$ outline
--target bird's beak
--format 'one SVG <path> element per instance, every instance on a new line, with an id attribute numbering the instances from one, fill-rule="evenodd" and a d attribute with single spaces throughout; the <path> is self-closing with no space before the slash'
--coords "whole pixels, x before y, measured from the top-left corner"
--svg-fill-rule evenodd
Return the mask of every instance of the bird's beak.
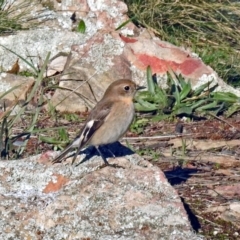
<path id="1" fill-rule="evenodd" d="M 146 89 L 146 87 L 144 86 L 137 86 L 136 89 L 138 91 L 144 89 Z"/>

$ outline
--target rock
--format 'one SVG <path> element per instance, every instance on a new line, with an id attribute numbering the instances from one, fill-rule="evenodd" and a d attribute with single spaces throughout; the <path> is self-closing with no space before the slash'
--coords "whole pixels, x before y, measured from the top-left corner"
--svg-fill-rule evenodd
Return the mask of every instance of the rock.
<path id="1" fill-rule="evenodd" d="M 39 12 L 41 4 L 35 0 L 31 10 L 31 17 L 39 20 L 40 24 L 37 28 L 24 31 L 20 31 L 12 35 L 1 37 L 0 42 L 4 47 L 0 47 L 0 59 L 5 70 L 9 70 L 16 60 L 16 56 L 7 50 L 6 48 L 10 49 L 24 58 L 32 61 L 35 66 L 39 65 L 40 59 L 44 60 L 48 52 L 51 52 L 51 56 L 55 56 L 60 52 L 70 52 L 71 46 L 75 44 L 79 45 L 83 44 L 100 30 L 108 28 L 112 30 L 126 20 L 126 15 L 122 14 L 127 12 L 127 7 L 123 2 L 114 0 L 106 1 L 101 1 L 101 4 L 97 4 L 93 1 L 80 0 L 70 1 L 62 1 L 61 4 L 55 2 L 57 1 L 47 1 L 57 7 L 50 10 L 45 7 L 48 7 L 45 3 L 41 9 L 43 15 L 39 16 Z M 76 13 L 77 24 L 81 19 L 85 21 L 86 31 L 84 35 L 76 31 L 76 27 L 70 18 L 75 11 Z M 21 69 L 30 69 L 26 62 L 19 60 L 19 62 Z M 14 1 L 14 5 L 19 4 L 20 0 Z"/>
<path id="2" fill-rule="evenodd" d="M 4 96 L 0 98 L 0 107 L 3 112 L 4 110 L 4 106 L 6 107 L 5 111 L 13 107 L 18 103 L 20 102 L 24 102 L 26 99 L 27 95 L 32 87 L 35 81 L 32 77 L 25 77 L 7 73 L 1 73 L 0 78 L 0 96 Z M 9 91 L 9 93 L 6 92 Z"/>
<path id="3" fill-rule="evenodd" d="M 2 98 L 4 99 L 8 99 L 9 101 L 13 101 L 17 99 L 21 100 L 25 100 L 27 92 L 31 89 L 32 86 L 35 81 L 32 77 L 26 77 L 15 75 L 16 74 L 1 73 L 0 77 L 0 81 L 1 85 L 0 86 L 0 96 L 3 94 L 7 94 Z M 6 92 L 9 91 L 9 93 Z"/>
<path id="4" fill-rule="evenodd" d="M 32 61 L 35 67 L 39 65 L 41 66 L 42 61 L 44 61 L 46 57 L 48 52 L 51 52 L 51 57 L 55 56 L 60 52 L 64 52 L 69 53 L 72 45 L 78 43 L 76 44 L 81 44 L 85 42 L 87 37 L 82 34 L 65 30 L 60 31 L 56 29 L 31 29 L 33 30 L 21 31 L 15 35 L 11 35 L 6 37 L 0 37 L 0 44 L 10 49 L 24 58 L 30 62 Z M 16 60 L 16 55 L 12 54 L 7 49 L 0 47 L 0 58 L 3 63 L 2 67 L 6 70 L 9 70 Z M 20 69 L 24 70 L 33 71 L 27 63 L 20 59 L 19 61 Z"/>
<path id="5" fill-rule="evenodd" d="M 224 203 L 224 205 L 222 205 L 215 207 L 210 207 L 204 212 L 209 213 L 213 213 L 218 215 L 218 219 L 219 218 L 227 222 L 231 222 L 233 224 L 238 228 L 240 228 L 240 203 L 237 201 L 231 201 L 233 202 Z"/>
<path id="6" fill-rule="evenodd" d="M 72 50 L 72 54 L 70 55 L 68 60 L 69 64 L 60 80 L 60 87 L 70 89 L 74 92 L 64 91 L 61 89 L 57 89 L 51 100 L 54 106 L 57 105 L 57 111 L 70 111 L 69 106 L 71 106 L 71 111 L 75 112 L 84 111 L 88 108 L 92 108 L 102 97 L 106 89 L 113 80 L 125 78 L 132 79 L 132 75 L 129 63 L 122 57 L 123 49 L 123 44 L 117 33 L 112 34 L 107 34 L 103 35 L 101 34 L 96 35 L 84 44 L 82 45 L 73 45 Z"/>
<path id="7" fill-rule="evenodd" d="M 67 56 L 68 54 L 61 53 L 59 54 L 51 59 L 50 59 L 47 69 L 45 73 L 45 77 L 49 77 L 59 73 L 63 72 L 65 65 L 67 61 Z"/>
<path id="8" fill-rule="evenodd" d="M 186 239 L 203 239 L 193 233 L 182 203 L 176 191 L 172 188 L 159 168 L 143 160 L 138 155 L 130 155 L 124 156 L 117 153 L 118 158 L 109 160 L 111 164 L 116 164 L 120 167 L 103 167 L 103 160 L 96 156 L 77 166 L 64 163 L 52 165 L 41 164 L 40 155 L 28 159 L 7 161 L 0 161 L 0 204 L 1 216 L 0 223 L 2 239 L 63 239 L 125 239 L 171 239 L 175 240 Z"/>
<path id="9" fill-rule="evenodd" d="M 236 198 L 236 196 L 240 196 L 240 184 L 233 184 L 231 185 L 216 186 L 215 188 L 215 191 L 222 196 L 227 199 L 227 198 L 231 198 L 235 196 Z M 225 160 L 227 160 L 226 157 Z"/>

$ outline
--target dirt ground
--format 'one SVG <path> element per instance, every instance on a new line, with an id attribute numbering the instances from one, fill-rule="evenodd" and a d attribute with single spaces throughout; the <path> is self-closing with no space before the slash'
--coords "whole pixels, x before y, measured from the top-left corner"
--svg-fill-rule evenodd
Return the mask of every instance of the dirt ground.
<path id="1" fill-rule="evenodd" d="M 196 121 L 188 123 L 180 122 L 173 124 L 162 122 L 150 124 L 144 131 L 143 136 L 161 136 L 173 134 L 181 129 L 186 136 L 180 137 L 175 137 L 163 139 L 158 139 L 150 138 L 144 141 L 138 141 L 132 142 L 135 150 L 145 158 L 161 168 L 164 172 L 171 185 L 176 189 L 180 196 L 187 212 L 194 230 L 203 235 L 208 239 L 240 239 L 240 117 L 239 115 L 229 119 L 223 119 L 221 118 L 212 120 Z"/>

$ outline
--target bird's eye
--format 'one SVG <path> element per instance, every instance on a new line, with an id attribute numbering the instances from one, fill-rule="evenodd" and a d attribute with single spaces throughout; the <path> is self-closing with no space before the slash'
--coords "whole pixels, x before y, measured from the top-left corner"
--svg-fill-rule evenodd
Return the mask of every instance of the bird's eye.
<path id="1" fill-rule="evenodd" d="M 127 92 L 130 88 L 129 86 L 125 86 L 124 88 Z"/>

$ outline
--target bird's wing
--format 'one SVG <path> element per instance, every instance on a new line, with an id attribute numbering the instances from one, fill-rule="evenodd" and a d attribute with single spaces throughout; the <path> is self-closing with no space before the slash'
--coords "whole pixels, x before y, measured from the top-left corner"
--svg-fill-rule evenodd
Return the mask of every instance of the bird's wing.
<path id="1" fill-rule="evenodd" d="M 80 133 L 75 139 L 77 141 L 79 141 L 79 146 L 72 161 L 72 165 L 81 150 L 89 141 L 92 137 L 95 131 L 99 128 L 100 128 L 106 118 L 109 114 L 113 105 L 113 102 L 111 101 L 100 101 L 97 105 L 91 112 L 87 120 L 85 125 Z"/>
<path id="2" fill-rule="evenodd" d="M 71 151 L 72 148 L 77 147 L 78 147 L 78 149 L 73 160 L 73 163 L 82 148 L 86 145 L 93 135 L 96 130 L 103 124 L 105 119 L 108 115 L 112 107 L 113 103 L 112 101 L 100 101 L 92 111 L 87 119 L 85 124 L 81 131 L 80 132 L 73 141 L 73 142 L 69 144 L 63 152 L 52 161 L 54 163 L 61 162 L 64 157 L 67 153 Z"/>
<path id="3" fill-rule="evenodd" d="M 102 101 L 104 102 L 99 102 L 97 106 L 92 110 L 82 130 L 75 139 L 80 139 L 79 147 L 81 148 L 85 146 L 83 145 L 86 145 L 93 135 L 96 130 L 101 127 L 101 126 L 104 122 L 104 121 L 109 114 L 113 105 L 113 102 L 109 101 Z"/>

